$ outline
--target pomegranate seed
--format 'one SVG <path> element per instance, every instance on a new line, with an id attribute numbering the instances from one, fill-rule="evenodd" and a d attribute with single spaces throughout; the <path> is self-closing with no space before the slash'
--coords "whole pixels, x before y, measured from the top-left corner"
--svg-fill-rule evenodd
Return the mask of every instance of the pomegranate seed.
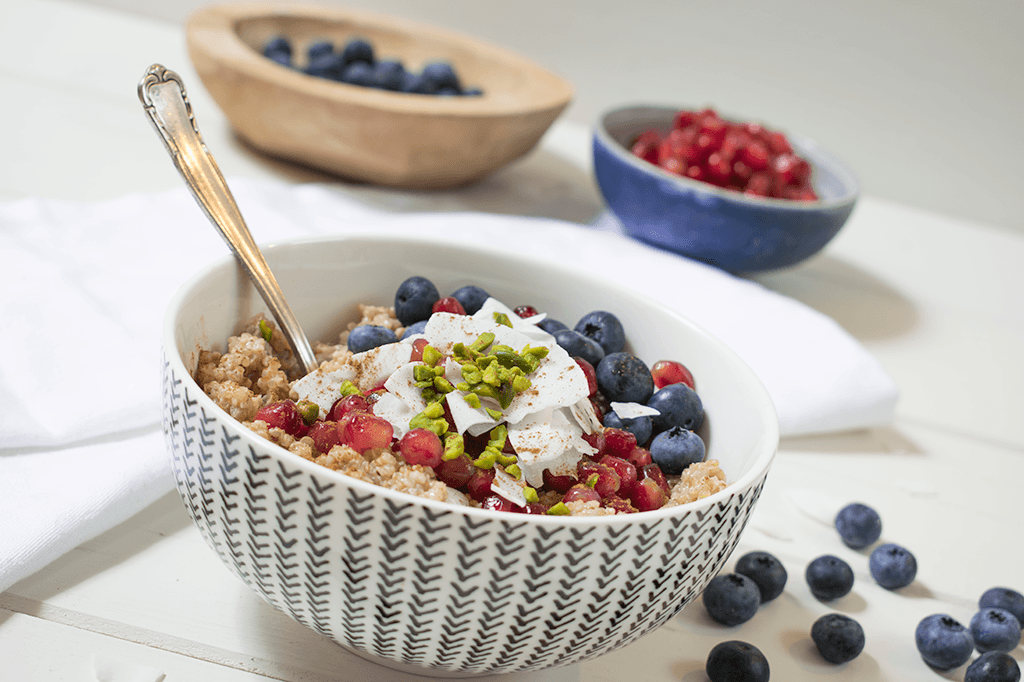
<path id="1" fill-rule="evenodd" d="M 442 462 L 443 446 L 439 437 L 432 431 L 421 428 L 411 430 L 402 437 L 398 444 L 398 448 L 403 458 L 408 464 L 425 466 L 433 468 Z"/>
<path id="2" fill-rule="evenodd" d="M 651 372 L 656 389 L 659 389 L 672 384 L 682 383 L 693 389 L 695 388 L 694 380 L 692 374 L 685 366 L 678 362 L 667 360 L 661 360 L 652 365 Z"/>
<path id="3" fill-rule="evenodd" d="M 513 312 L 521 318 L 527 318 L 532 317 L 538 314 L 538 311 L 533 306 L 527 305 L 522 305 L 516 307 Z"/>
<path id="4" fill-rule="evenodd" d="M 332 406 L 326 418 L 327 420 L 338 422 L 347 414 L 354 412 L 370 412 L 370 405 L 365 396 L 356 394 L 352 394 L 338 399 Z"/>
<path id="5" fill-rule="evenodd" d="M 639 510 L 628 500 L 618 496 L 612 495 L 602 499 L 602 506 L 613 509 L 619 513 L 635 513 Z"/>
<path id="6" fill-rule="evenodd" d="M 602 455 L 610 455 L 615 457 L 624 458 L 637 447 L 637 443 L 636 436 L 632 433 L 623 429 L 613 428 L 607 428 L 604 432 L 604 446 L 598 453 Z"/>
<path id="7" fill-rule="evenodd" d="M 585 502 L 594 501 L 601 502 L 601 496 L 596 490 L 583 483 L 579 483 L 571 487 L 565 494 L 562 501 L 566 503 L 574 501 L 581 501 Z"/>
<path id="8" fill-rule="evenodd" d="M 318 452 L 327 453 L 335 446 L 340 444 L 340 436 L 337 427 L 337 423 L 333 421 L 319 421 L 310 428 L 308 435 L 313 440 L 314 445 Z"/>
<path id="9" fill-rule="evenodd" d="M 484 509 L 495 511 L 500 511 L 513 512 L 513 504 L 509 501 L 499 496 L 493 494 L 488 496 L 482 501 L 481 506 Z"/>
<path id="10" fill-rule="evenodd" d="M 772 153 L 777 155 L 782 154 L 792 154 L 793 148 L 784 134 L 777 131 L 772 131 L 765 134 L 765 140 Z"/>
<path id="11" fill-rule="evenodd" d="M 749 180 L 744 193 L 751 196 L 768 197 L 772 190 L 773 183 L 771 175 L 765 172 L 754 172 Z"/>
<path id="12" fill-rule="evenodd" d="M 666 495 L 670 494 L 671 490 L 665 475 L 657 464 L 651 463 L 637 470 L 637 481 L 652 480 L 662 488 Z"/>
<path id="13" fill-rule="evenodd" d="M 432 313 L 444 312 L 461 315 L 465 315 L 466 311 L 460 302 L 455 297 L 444 297 L 435 302 L 432 307 Z"/>
<path id="14" fill-rule="evenodd" d="M 475 500 L 482 503 L 487 497 L 492 495 L 491 486 L 495 476 L 494 469 L 481 469 L 474 467 L 474 471 L 465 485 L 466 492 Z"/>
<path id="15" fill-rule="evenodd" d="M 692 165 L 686 169 L 685 173 L 686 177 L 688 177 L 692 179 L 701 181 L 705 180 L 706 174 L 705 170 L 700 166 L 696 165 Z"/>
<path id="16" fill-rule="evenodd" d="M 614 470 L 618 475 L 620 479 L 620 492 L 624 490 L 630 489 L 637 479 L 637 469 L 634 464 L 623 458 L 610 455 L 605 455 L 598 460 L 599 464 L 606 466 Z"/>
<path id="17" fill-rule="evenodd" d="M 625 459 L 632 464 L 638 470 L 654 462 L 652 456 L 648 449 L 641 447 L 636 447 Z"/>
<path id="18" fill-rule="evenodd" d="M 658 152 L 661 142 L 660 135 L 655 131 L 649 130 L 642 133 L 634 140 L 631 150 L 634 155 L 651 163 L 657 163 L 658 156 Z"/>
<path id="19" fill-rule="evenodd" d="M 564 495 L 573 485 L 577 484 L 577 479 L 568 475 L 556 475 L 547 470 L 543 470 L 543 483 L 545 488 L 553 490 Z"/>
<path id="20" fill-rule="evenodd" d="M 341 443 L 350 447 L 360 453 L 375 448 L 387 448 L 391 443 L 393 436 L 393 427 L 387 420 L 364 412 L 353 412 L 346 415 L 339 423 L 338 427 Z"/>
<path id="21" fill-rule="evenodd" d="M 588 385 L 588 396 L 594 396 L 597 392 L 598 388 L 596 372 L 592 364 L 580 357 L 574 357 L 574 359 L 584 373 L 586 377 Z"/>
<path id="22" fill-rule="evenodd" d="M 645 479 L 636 483 L 631 492 L 630 499 L 632 503 L 638 511 L 652 511 L 663 507 L 668 500 L 668 496 L 665 492 L 656 482 L 651 479 Z"/>
<path id="23" fill-rule="evenodd" d="M 424 338 L 416 338 L 412 344 L 413 348 L 410 357 L 410 362 L 421 362 L 423 357 L 423 350 L 428 345 L 428 341 Z"/>
<path id="24" fill-rule="evenodd" d="M 583 459 L 577 464 L 577 476 L 580 481 L 588 484 L 596 477 L 594 488 L 599 497 L 604 497 L 618 492 L 621 484 L 621 480 L 617 472 L 611 467 L 589 460 Z"/>
<path id="25" fill-rule="evenodd" d="M 770 158 L 768 150 L 765 144 L 761 142 L 755 141 L 744 148 L 740 150 L 738 155 L 741 160 L 756 172 L 764 170 L 769 167 Z"/>
<path id="26" fill-rule="evenodd" d="M 686 167 L 683 161 L 674 157 L 669 157 L 662 160 L 658 163 L 659 167 L 668 172 L 678 175 L 683 175 Z"/>
<path id="27" fill-rule="evenodd" d="M 708 181 L 719 186 L 725 186 L 730 179 L 732 172 L 731 164 L 718 152 L 712 152 L 709 156 L 707 162 L 707 171 Z"/>
<path id="28" fill-rule="evenodd" d="M 271 428 L 279 428 L 291 435 L 296 436 L 304 425 L 303 419 L 294 402 L 290 400 L 286 400 L 267 405 L 258 409 L 253 419 L 265 422 Z"/>
<path id="29" fill-rule="evenodd" d="M 695 123 L 697 119 L 695 112 L 684 110 L 677 113 L 673 121 L 673 129 L 683 129 Z"/>
<path id="30" fill-rule="evenodd" d="M 450 487 L 459 489 L 465 486 L 477 469 L 470 458 L 465 453 L 458 457 L 450 460 L 444 460 L 438 465 L 434 467 L 436 477 Z"/>
<path id="31" fill-rule="evenodd" d="M 534 502 L 532 503 L 528 503 L 525 508 L 516 508 L 516 511 L 527 514 L 541 515 L 546 514 L 549 508 L 548 506 L 538 502 Z"/>

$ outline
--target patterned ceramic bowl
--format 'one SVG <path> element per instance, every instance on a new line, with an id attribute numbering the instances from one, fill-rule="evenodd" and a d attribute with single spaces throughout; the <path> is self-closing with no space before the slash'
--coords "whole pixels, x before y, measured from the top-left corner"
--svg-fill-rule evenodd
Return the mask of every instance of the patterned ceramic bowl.
<path id="1" fill-rule="evenodd" d="M 313 464 L 252 433 L 213 403 L 192 379 L 200 348 L 221 349 L 238 324 L 264 309 L 262 300 L 229 257 L 203 270 L 178 292 L 165 319 L 163 380 L 164 431 L 180 496 L 203 536 L 225 565 L 271 605 L 356 653 L 393 668 L 446 678 L 541 669 L 584 661 L 623 647 L 666 622 L 697 596 L 730 556 L 760 493 L 778 444 L 777 420 L 770 398 L 755 376 L 731 351 L 683 318 L 634 293 L 617 289 L 581 271 L 557 268 L 481 248 L 456 246 L 441 241 L 386 237 L 337 237 L 285 243 L 266 248 L 266 257 L 310 339 L 332 339 L 355 315 L 356 302 L 389 303 L 398 284 L 413 273 L 431 278 L 443 293 L 473 282 L 513 306 L 525 301 L 566 321 L 596 309 L 615 310 L 625 325 L 633 352 L 645 359 L 679 358 L 692 370 L 707 414 L 701 433 L 730 480 L 727 489 L 696 503 L 639 514 L 583 518 L 522 515 L 448 505 L 373 486 Z"/>

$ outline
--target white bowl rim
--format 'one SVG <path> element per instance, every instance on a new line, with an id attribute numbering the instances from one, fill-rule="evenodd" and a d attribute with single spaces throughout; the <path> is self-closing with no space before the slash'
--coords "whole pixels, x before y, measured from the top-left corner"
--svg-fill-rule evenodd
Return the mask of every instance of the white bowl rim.
<path id="1" fill-rule="evenodd" d="M 403 503 L 413 502 L 423 504 L 437 512 L 453 512 L 481 519 L 536 523 L 548 525 L 566 523 L 577 525 L 624 525 L 634 522 L 652 522 L 698 509 L 707 509 L 740 491 L 745 491 L 766 476 L 778 449 L 779 425 L 773 402 L 761 381 L 738 355 L 717 338 L 685 317 L 668 309 L 640 292 L 630 291 L 632 295 L 680 321 L 712 345 L 748 376 L 750 389 L 755 392 L 756 402 L 762 406 L 763 446 L 746 472 L 717 493 L 693 502 L 646 512 L 600 516 L 555 516 L 532 514 L 511 514 L 437 501 L 386 488 L 348 476 L 305 459 L 243 426 L 202 391 L 183 361 L 175 339 L 178 312 L 189 298 L 189 293 L 216 270 L 238 263 L 233 255 L 226 255 L 207 264 L 182 284 L 170 300 L 165 317 L 162 339 L 165 359 L 176 373 L 191 383 L 196 399 L 205 408 L 236 424 L 243 441 L 257 451 L 263 450 L 312 475 L 324 476 L 366 493 L 380 494 Z M 277 248 L 290 248 L 319 243 L 354 240 L 395 241 L 452 247 L 450 242 L 436 235 L 388 235 L 383 237 L 360 233 L 310 236 L 276 241 L 259 246 L 266 255 Z M 460 244 L 456 247 L 533 266 L 538 264 L 526 256 L 508 253 L 492 246 Z M 543 263 L 542 267 L 560 271 L 577 279 L 602 280 L 582 270 L 553 263 Z"/>
<path id="2" fill-rule="evenodd" d="M 657 111 L 672 115 L 688 107 L 684 105 L 647 104 L 635 104 L 615 107 L 604 111 L 597 116 L 593 125 L 593 134 L 621 161 L 658 179 L 671 182 L 683 190 L 708 194 L 752 207 L 779 208 L 808 213 L 844 207 L 855 201 L 860 193 L 859 179 L 848 165 L 810 138 L 787 131 L 786 136 L 796 151 L 813 164 L 816 157 L 826 161 L 847 189 L 846 193 L 833 199 L 813 201 L 798 201 L 768 197 L 756 197 L 723 188 L 701 181 L 673 174 L 655 165 L 638 158 L 611 136 L 607 129 L 607 120 L 613 116 L 642 111 L 650 112 Z M 719 111 L 719 116 L 727 120 L 749 120 Z"/>

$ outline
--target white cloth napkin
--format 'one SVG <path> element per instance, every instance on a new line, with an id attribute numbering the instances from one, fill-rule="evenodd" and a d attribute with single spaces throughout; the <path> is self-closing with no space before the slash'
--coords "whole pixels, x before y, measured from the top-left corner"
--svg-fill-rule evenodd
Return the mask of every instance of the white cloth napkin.
<path id="1" fill-rule="evenodd" d="M 164 312 L 174 291 L 199 268 L 228 250 L 185 188 L 94 203 L 26 199 L 0 206 L 0 314 L 6 326 L 0 341 L 0 564 L 0 592 L 68 550 L 121 522 L 173 487 L 160 433 L 159 348 Z M 732 347 L 758 374 L 775 402 L 783 436 L 879 426 L 891 420 L 898 390 L 876 360 L 830 318 L 761 286 L 698 263 L 645 246 L 621 236 L 612 218 L 587 227 L 554 220 L 465 212 L 404 213 L 398 193 L 390 211 L 362 204 L 335 186 L 281 184 L 233 179 L 230 186 L 258 242 L 327 233 L 440 234 L 461 242 L 502 243 L 540 258 L 559 262 L 572 253 L 572 263 L 627 287 L 638 289 L 693 320 Z"/>

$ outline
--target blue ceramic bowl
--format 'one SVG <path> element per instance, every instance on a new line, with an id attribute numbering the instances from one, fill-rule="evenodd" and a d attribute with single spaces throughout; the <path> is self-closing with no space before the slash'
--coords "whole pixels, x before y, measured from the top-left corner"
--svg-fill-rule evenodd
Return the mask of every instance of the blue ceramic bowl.
<path id="1" fill-rule="evenodd" d="M 780 269 L 794 265 L 820 251 L 838 232 L 852 212 L 860 189 L 855 175 L 846 165 L 810 140 L 787 132 L 794 150 L 812 165 L 812 185 L 821 200 L 809 202 L 754 197 L 675 175 L 634 156 L 629 149 L 637 134 L 653 128 L 667 135 L 676 113 L 683 107 L 637 106 L 614 109 L 598 118 L 593 135 L 594 172 L 605 201 L 630 236 L 644 242 L 739 274 Z"/>

